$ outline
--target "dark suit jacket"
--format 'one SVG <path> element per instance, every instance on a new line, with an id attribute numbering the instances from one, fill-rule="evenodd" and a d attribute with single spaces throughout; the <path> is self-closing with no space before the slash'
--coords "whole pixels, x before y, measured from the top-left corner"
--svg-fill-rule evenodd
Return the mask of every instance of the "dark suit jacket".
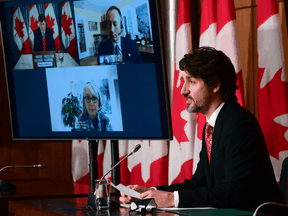
<path id="1" fill-rule="evenodd" d="M 254 211 L 260 204 L 270 201 L 279 202 L 283 203 L 283 197 L 278 188 L 262 131 L 256 118 L 248 111 L 237 103 L 226 102 L 222 108 L 216 120 L 215 127 L 213 133 L 211 156 L 211 165 L 208 164 L 207 150 L 204 135 L 203 136 L 202 149 L 200 153 L 200 160 L 194 175 L 190 180 L 185 180 L 184 183 L 179 183 L 168 186 L 158 186 L 157 189 L 168 191 L 179 191 L 179 207 L 200 207 L 233 208 Z"/>
<path id="2" fill-rule="evenodd" d="M 132 61 L 135 63 L 142 63 L 142 59 L 137 45 L 135 41 L 128 38 L 120 37 L 121 41 L 121 45 L 122 51 L 123 61 L 126 62 Z M 112 55 L 114 50 L 113 44 L 111 40 L 112 39 L 106 39 L 99 44 L 98 51 L 98 55 Z"/>
<path id="3" fill-rule="evenodd" d="M 46 27 L 45 35 L 46 39 L 46 51 L 51 51 L 56 50 L 54 42 L 53 33 L 51 28 Z M 42 34 L 39 27 L 34 31 L 34 51 L 43 51 L 43 43 Z"/>

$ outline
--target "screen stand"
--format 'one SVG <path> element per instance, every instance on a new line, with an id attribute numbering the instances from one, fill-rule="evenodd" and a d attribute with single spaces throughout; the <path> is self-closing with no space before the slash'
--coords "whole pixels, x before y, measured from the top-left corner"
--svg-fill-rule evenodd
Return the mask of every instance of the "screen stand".
<path id="1" fill-rule="evenodd" d="M 90 181 L 90 194 L 93 194 L 95 190 L 95 178 L 98 178 L 98 166 L 97 161 L 98 147 L 99 139 L 98 141 L 94 140 L 90 140 L 88 141 L 89 153 L 89 163 Z"/>
<path id="2" fill-rule="evenodd" d="M 89 163 L 90 181 L 90 193 L 88 194 L 88 198 L 87 202 L 90 207 L 95 210 L 96 208 L 96 196 L 94 195 L 95 187 L 95 177 L 99 178 L 98 177 L 98 166 L 97 161 L 98 147 L 99 139 L 98 141 L 94 140 L 90 140 L 88 141 L 89 153 Z"/>
<path id="3" fill-rule="evenodd" d="M 111 167 L 112 167 L 119 162 L 119 144 L 118 140 L 111 140 Z M 118 185 L 120 182 L 120 165 L 119 165 L 112 170 L 112 180 L 113 184 Z M 113 189 L 114 191 L 112 192 L 119 191 L 114 188 Z"/>

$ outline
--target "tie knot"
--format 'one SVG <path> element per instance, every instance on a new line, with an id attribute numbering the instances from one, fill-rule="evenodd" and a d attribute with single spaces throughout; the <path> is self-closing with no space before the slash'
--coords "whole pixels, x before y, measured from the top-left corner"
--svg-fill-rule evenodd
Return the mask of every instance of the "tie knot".
<path id="1" fill-rule="evenodd" d="M 205 134 L 208 135 L 212 134 L 213 128 L 208 122 L 206 125 L 206 127 Z"/>

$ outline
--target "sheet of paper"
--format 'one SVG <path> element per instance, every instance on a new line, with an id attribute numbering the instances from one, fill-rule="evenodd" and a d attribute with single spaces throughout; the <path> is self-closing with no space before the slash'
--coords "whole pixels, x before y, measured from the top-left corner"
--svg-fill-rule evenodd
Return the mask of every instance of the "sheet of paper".
<path id="1" fill-rule="evenodd" d="M 157 208 L 157 209 L 165 211 L 174 210 L 186 210 L 201 209 L 216 209 L 212 207 L 199 207 L 185 208 L 181 208 L 171 207 L 169 208 Z"/>
<path id="2" fill-rule="evenodd" d="M 111 181 L 111 185 L 118 190 L 126 195 L 136 198 L 141 199 L 140 194 L 140 193 L 125 186 L 121 184 L 118 184 L 116 187 Z"/>
<path id="3" fill-rule="evenodd" d="M 125 208 L 129 208 L 130 210 L 131 204 L 125 204 L 121 203 L 120 206 Z"/>

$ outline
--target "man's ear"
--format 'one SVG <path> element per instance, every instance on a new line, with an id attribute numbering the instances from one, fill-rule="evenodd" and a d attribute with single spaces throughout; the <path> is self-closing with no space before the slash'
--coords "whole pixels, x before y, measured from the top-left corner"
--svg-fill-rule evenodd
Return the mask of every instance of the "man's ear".
<path id="1" fill-rule="evenodd" d="M 217 93 L 219 90 L 221 86 L 221 82 L 219 80 L 219 83 L 218 81 L 213 89 L 213 93 Z"/>

